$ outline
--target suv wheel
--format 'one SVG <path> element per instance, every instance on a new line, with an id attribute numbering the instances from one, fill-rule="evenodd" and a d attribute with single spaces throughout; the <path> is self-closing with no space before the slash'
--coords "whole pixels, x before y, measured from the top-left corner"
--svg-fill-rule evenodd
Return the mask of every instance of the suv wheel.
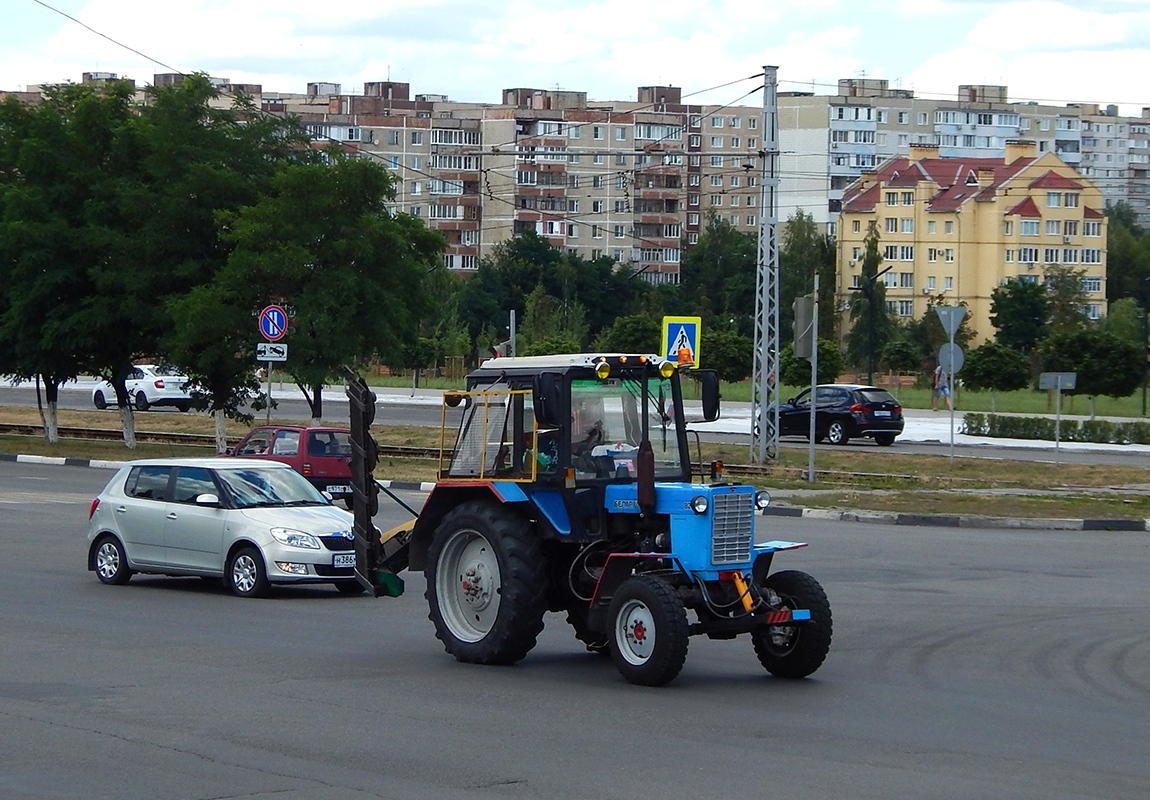
<path id="1" fill-rule="evenodd" d="M 827 429 L 826 436 L 829 442 L 833 445 L 845 445 L 849 440 L 849 435 L 847 431 L 846 424 L 840 419 L 835 419 L 830 422 Z"/>

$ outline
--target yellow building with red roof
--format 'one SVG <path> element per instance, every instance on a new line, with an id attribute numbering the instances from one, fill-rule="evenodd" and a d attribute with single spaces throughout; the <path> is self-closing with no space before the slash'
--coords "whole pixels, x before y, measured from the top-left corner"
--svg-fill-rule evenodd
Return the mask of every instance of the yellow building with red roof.
<path id="1" fill-rule="evenodd" d="M 888 310 L 903 320 L 920 319 L 933 305 L 966 303 L 976 345 L 995 336 L 990 320 L 991 293 L 1008 278 L 1042 282 L 1049 267 L 1060 265 L 1084 272 L 1085 314 L 1097 320 L 1106 314 L 1106 226 L 1101 189 L 1051 152 L 1038 156 L 1033 141 L 1007 141 L 1004 158 L 940 158 L 937 145 L 910 145 L 910 155 L 890 158 L 873 171 L 865 173 L 845 191 L 838 227 L 837 307 L 845 310 L 860 279 L 865 238 L 871 221 L 877 223 L 883 260 L 878 270 L 891 269 L 882 276 Z M 850 321 L 844 316 L 844 333 Z"/>

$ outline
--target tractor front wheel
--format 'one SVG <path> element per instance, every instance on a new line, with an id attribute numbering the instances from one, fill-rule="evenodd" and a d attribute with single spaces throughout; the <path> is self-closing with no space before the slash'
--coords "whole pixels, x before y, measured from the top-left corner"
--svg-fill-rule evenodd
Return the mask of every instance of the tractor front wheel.
<path id="1" fill-rule="evenodd" d="M 764 668 L 774 676 L 786 678 L 804 678 L 816 671 L 823 663 L 828 653 L 832 635 L 832 617 L 828 599 L 820 584 L 811 575 L 798 571 L 783 571 L 768 575 L 761 591 L 768 604 L 775 608 L 808 609 L 811 616 L 809 622 L 764 626 L 752 632 L 752 640 L 757 657 Z"/>
<path id="2" fill-rule="evenodd" d="M 510 664 L 521 660 L 535 646 L 547 606 L 545 564 L 538 542 L 529 523 L 515 512 L 490 502 L 479 501 L 462 504 L 446 515 L 437 529 L 429 548 L 426 596 L 437 635 L 449 653 L 464 662 L 487 664 Z"/>
<path id="3" fill-rule="evenodd" d="M 615 592 L 609 609 L 611 654 L 620 673 L 631 683 L 649 686 L 661 686 L 673 680 L 683 668 L 688 649 L 689 627 L 683 602 L 674 589 L 664 581 L 648 575 L 638 575 L 625 580 Z"/>

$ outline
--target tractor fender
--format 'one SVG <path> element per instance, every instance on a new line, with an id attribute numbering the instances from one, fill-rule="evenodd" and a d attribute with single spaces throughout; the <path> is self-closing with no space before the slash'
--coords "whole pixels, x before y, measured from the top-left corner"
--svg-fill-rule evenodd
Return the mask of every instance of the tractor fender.
<path id="1" fill-rule="evenodd" d="M 409 570 L 422 572 L 426 566 L 426 556 L 434 534 L 445 515 L 454 508 L 464 503 L 476 500 L 487 500 L 496 504 L 515 503 L 526 503 L 528 498 L 517 484 L 508 482 L 470 482 L 440 483 L 431 491 L 414 525 L 409 552 Z"/>

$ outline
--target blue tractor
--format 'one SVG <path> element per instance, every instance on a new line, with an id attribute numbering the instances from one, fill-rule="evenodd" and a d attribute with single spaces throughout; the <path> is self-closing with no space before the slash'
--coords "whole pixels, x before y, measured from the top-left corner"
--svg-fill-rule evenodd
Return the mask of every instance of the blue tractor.
<path id="1" fill-rule="evenodd" d="M 405 567 L 426 573 L 430 617 L 446 650 L 462 662 L 506 665 L 523 659 L 535 645 L 548 611 L 564 612 L 577 637 L 588 649 L 609 654 L 625 679 L 640 685 L 663 685 L 675 678 L 684 664 L 691 635 L 726 639 L 749 633 L 761 664 L 774 676 L 802 679 L 821 667 L 833 636 L 830 605 L 820 584 L 806 572 L 770 570 L 775 552 L 805 546 L 791 541 L 755 542 L 755 515 L 770 499 L 750 486 L 726 482 L 713 464 L 708 475 L 693 476 L 679 370 L 674 363 L 651 355 L 577 354 L 489 359 L 467 377 L 467 391 L 446 393 L 439 479 L 414 522 L 379 535 L 369 523 L 373 495 L 367 470 L 355 475 L 358 575 L 377 594 L 393 594 L 403 586 L 394 574 Z M 715 420 L 720 410 L 716 374 L 698 369 L 704 420 Z M 352 414 L 355 452 L 371 456 L 372 443 Z"/>

